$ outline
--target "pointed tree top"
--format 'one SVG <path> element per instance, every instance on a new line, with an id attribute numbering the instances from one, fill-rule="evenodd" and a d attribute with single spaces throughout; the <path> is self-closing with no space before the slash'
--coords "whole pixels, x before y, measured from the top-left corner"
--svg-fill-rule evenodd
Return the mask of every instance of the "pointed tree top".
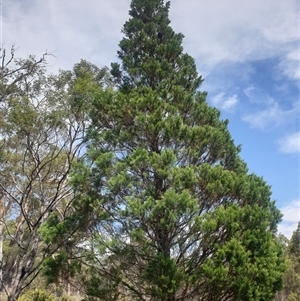
<path id="1" fill-rule="evenodd" d="M 182 41 L 184 36 L 180 33 L 175 33 L 170 24 L 169 14 L 170 2 L 165 2 L 162 0 L 132 0 L 129 13 L 130 17 L 128 21 L 124 24 L 122 31 L 125 36 L 119 43 L 120 49 L 117 54 L 123 64 L 113 63 L 111 73 L 120 87 L 126 88 L 137 87 L 143 85 L 153 89 L 162 90 L 171 85 L 179 85 L 189 92 L 194 93 L 200 85 L 202 81 L 197 72 L 196 66 L 193 58 L 187 54 L 183 53 Z"/>
<path id="2" fill-rule="evenodd" d="M 168 11 L 170 6 L 170 2 L 168 1 L 165 5 L 163 0 L 148 0 L 150 1 L 144 0 L 132 0 L 130 7 L 131 8 L 129 11 L 129 15 L 134 18 L 140 17 L 145 23 L 149 22 L 158 12 L 165 12 L 168 16 Z"/>

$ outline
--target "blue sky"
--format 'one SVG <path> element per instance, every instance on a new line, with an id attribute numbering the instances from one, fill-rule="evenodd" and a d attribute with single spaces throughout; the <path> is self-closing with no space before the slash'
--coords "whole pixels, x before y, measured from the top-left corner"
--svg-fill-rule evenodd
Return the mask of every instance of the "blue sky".
<path id="1" fill-rule="evenodd" d="M 222 118 L 230 119 L 229 128 L 236 143 L 242 145 L 241 157 L 248 163 L 249 171 L 263 177 L 272 188 L 273 196 L 284 216 L 278 230 L 289 237 L 296 228 L 300 213 L 299 176 L 299 4 L 297 0 L 211 0 L 171 0 L 170 18 L 173 29 L 185 35 L 183 46 L 185 51 L 195 58 L 198 70 L 205 80 L 201 88 L 208 92 L 208 103 L 220 109 Z M 13 43 L 18 48 L 17 56 L 24 58 L 31 54 L 41 56 L 45 51 L 52 52 L 56 57 L 49 57 L 49 68 L 55 74 L 59 68 L 69 69 L 83 58 L 101 67 L 117 60 L 116 53 L 120 39 L 122 38 L 121 29 L 128 16 L 130 0 L 42 0 L 0 0 L 2 12 L 1 23 L 1 45 L 9 49 Z"/>

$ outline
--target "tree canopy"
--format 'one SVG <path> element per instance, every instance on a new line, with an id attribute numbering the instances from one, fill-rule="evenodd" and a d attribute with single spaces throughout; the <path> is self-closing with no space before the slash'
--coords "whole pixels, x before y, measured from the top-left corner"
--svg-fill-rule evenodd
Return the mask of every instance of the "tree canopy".
<path id="1" fill-rule="evenodd" d="M 7 295 L 9 300 L 17 298 L 21 291 L 28 286 L 40 272 L 45 256 L 50 256 L 55 252 L 55 248 L 51 248 L 42 242 L 40 232 L 45 221 L 55 213 L 61 220 L 72 209 L 70 205 L 74 198 L 74 191 L 68 179 L 72 164 L 78 160 L 83 154 L 84 139 L 87 123 L 87 112 L 89 93 L 101 87 L 106 73 L 105 69 L 101 70 L 85 61 L 76 64 L 73 71 L 61 71 L 59 75 L 46 75 L 46 54 L 39 60 L 32 56 L 27 59 L 14 59 L 15 51 L 12 47 L 11 56 L 6 62 L 5 50 L 2 51 L 0 118 L 0 177 L 0 233 L 1 275 L 1 287 Z M 85 98 L 86 104 L 82 102 Z"/>
<path id="2" fill-rule="evenodd" d="M 122 30 L 124 38 L 120 41 L 118 55 L 121 63 L 112 63 L 111 73 L 117 88 L 101 91 L 95 95 L 90 113 L 91 123 L 87 138 L 88 149 L 86 161 L 73 174 L 73 183 L 82 194 L 82 202 L 88 202 L 97 208 L 99 217 L 94 229 L 93 248 L 94 257 L 90 258 L 93 265 L 90 294 L 106 300 L 123 296 L 128 296 L 134 300 L 273 300 L 275 292 L 281 288 L 284 265 L 281 248 L 275 237 L 277 224 L 282 216 L 271 199 L 270 188 L 261 177 L 248 173 L 246 165 L 239 156 L 240 147 L 235 145 L 227 127 L 229 121 L 220 119 L 220 112 L 206 103 L 206 92 L 199 92 L 202 79 L 197 72 L 194 59 L 183 51 L 182 43 L 183 35 L 174 33 L 168 15 L 170 3 L 159 0 L 133 0 L 130 5 L 129 18 Z"/>

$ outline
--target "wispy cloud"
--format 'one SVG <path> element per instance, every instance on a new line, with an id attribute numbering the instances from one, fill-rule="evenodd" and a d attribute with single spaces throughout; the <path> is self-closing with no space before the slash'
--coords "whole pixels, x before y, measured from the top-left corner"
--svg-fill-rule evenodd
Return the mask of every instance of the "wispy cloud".
<path id="1" fill-rule="evenodd" d="M 277 75 L 279 78 L 283 78 L 285 76 L 290 79 L 294 80 L 298 80 L 300 79 L 299 58 L 299 48 L 295 47 L 288 51 L 286 56 L 283 56 L 277 67 L 278 73 L 277 71 Z M 299 42 L 296 43 L 299 44 Z"/>
<path id="2" fill-rule="evenodd" d="M 212 105 L 220 109 L 228 111 L 233 109 L 238 103 L 239 102 L 238 97 L 236 94 L 231 95 L 227 96 L 224 92 L 222 92 L 212 97 L 211 101 Z"/>
<path id="3" fill-rule="evenodd" d="M 279 145 L 279 151 L 285 153 L 299 153 L 300 151 L 300 131 L 288 135 L 281 138 L 277 141 Z"/>
<path id="4" fill-rule="evenodd" d="M 273 101 L 269 96 L 265 94 L 265 90 L 264 92 L 261 88 L 254 84 L 251 84 L 243 90 L 244 94 L 248 97 L 249 101 L 254 104 L 265 104 L 272 103 Z"/>
<path id="5" fill-rule="evenodd" d="M 278 232 L 284 234 L 289 240 L 296 229 L 298 223 L 300 219 L 300 200 L 294 200 L 287 205 L 283 207 L 279 208 L 280 209 L 282 214 L 283 214 L 282 222 L 279 224 L 278 228 Z"/>
<path id="6" fill-rule="evenodd" d="M 295 116 L 299 113 L 298 105 L 294 104 L 292 108 L 288 109 L 282 108 L 277 101 L 270 97 L 266 97 L 264 105 L 266 105 L 264 109 L 256 111 L 256 112 L 245 115 L 242 120 L 249 123 L 250 127 L 254 128 L 258 128 L 262 130 L 273 128 L 283 124 L 288 123 L 292 120 L 295 120 Z"/>

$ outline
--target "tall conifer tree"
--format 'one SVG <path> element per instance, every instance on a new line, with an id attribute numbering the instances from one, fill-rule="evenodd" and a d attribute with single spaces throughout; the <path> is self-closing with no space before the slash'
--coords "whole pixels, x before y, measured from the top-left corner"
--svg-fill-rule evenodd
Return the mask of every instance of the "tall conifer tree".
<path id="1" fill-rule="evenodd" d="M 183 35 L 174 33 L 168 17 L 170 3 L 162 0 L 132 0 L 129 13 L 130 18 L 123 27 L 124 38 L 120 41 L 118 55 L 120 63 L 113 63 L 111 71 L 118 89 L 104 91 L 95 96 L 94 107 L 91 113 L 92 125 L 90 129 L 88 157 L 92 165 L 90 175 L 84 168 L 85 184 L 78 168 L 74 173 L 74 182 L 77 188 L 82 190 L 88 201 L 94 200 L 100 204 L 102 219 L 97 227 L 99 248 L 96 253 L 94 268 L 98 272 L 93 274 L 89 294 L 111 301 L 113 288 L 115 298 L 122 295 L 130 296 L 130 300 L 163 300 L 167 301 L 192 300 L 272 300 L 276 291 L 280 289 L 282 272 L 284 268 L 281 250 L 274 237 L 281 214 L 270 199 L 270 188 L 263 179 L 253 174 L 248 174 L 246 165 L 239 156 L 239 148 L 234 143 L 227 128 L 228 121 L 222 121 L 218 110 L 207 105 L 205 92 L 198 92 L 202 81 L 197 72 L 194 59 L 183 51 L 182 43 Z M 88 191 L 85 183 L 90 183 Z"/>

